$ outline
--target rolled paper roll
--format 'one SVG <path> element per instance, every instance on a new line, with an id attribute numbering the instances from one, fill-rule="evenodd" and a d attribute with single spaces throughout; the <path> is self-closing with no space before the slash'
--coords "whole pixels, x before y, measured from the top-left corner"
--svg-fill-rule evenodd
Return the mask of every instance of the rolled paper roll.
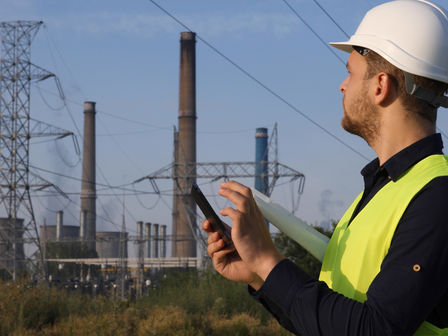
<path id="1" fill-rule="evenodd" d="M 329 238 L 312 227 L 280 205 L 273 201 L 268 197 L 255 189 L 251 188 L 255 200 L 262 214 L 267 220 L 284 233 L 299 244 L 320 261 L 322 261 L 329 241 Z"/>

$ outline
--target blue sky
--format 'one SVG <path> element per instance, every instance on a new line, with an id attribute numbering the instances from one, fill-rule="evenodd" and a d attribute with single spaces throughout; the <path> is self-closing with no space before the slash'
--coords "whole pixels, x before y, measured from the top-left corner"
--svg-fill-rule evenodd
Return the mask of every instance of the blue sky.
<path id="1" fill-rule="evenodd" d="M 97 182 L 113 185 L 127 184 L 170 163 L 172 159 L 172 127 L 177 124 L 180 32 L 186 30 L 148 0 L 119 1 L 115 0 L 38 0 L 0 0 L 2 21 L 39 20 L 45 21 L 32 45 L 32 62 L 56 74 L 60 80 L 68 102 L 68 108 L 56 109 L 62 105 L 52 80 L 32 85 L 31 117 L 77 132 L 76 127 L 82 132 L 84 101 L 95 101 L 97 105 L 97 164 L 101 172 L 97 172 Z M 305 189 L 296 215 L 314 224 L 330 219 L 338 219 L 363 186 L 359 172 L 368 161 L 334 139 L 250 79 L 199 40 L 196 45 L 197 61 L 197 155 L 200 162 L 250 161 L 255 159 L 255 128 L 267 127 L 271 133 L 274 124 L 278 123 L 279 161 L 306 175 Z M 339 85 L 346 75 L 345 62 L 348 56 L 336 50 L 343 63 L 329 51 L 281 0 L 249 1 L 170 1 L 158 0 L 160 4 L 213 46 L 320 125 L 367 158 L 372 159 L 376 156 L 363 140 L 343 131 L 339 124 L 343 113 Z M 51 141 L 34 145 L 31 150 L 31 162 L 35 166 L 80 179 L 81 166 L 69 138 L 57 143 Z M 40 171 L 41 175 L 72 194 L 70 200 L 40 197 L 34 202 L 39 223 L 45 216 L 49 224 L 54 223 L 56 210 L 66 209 L 65 224 L 78 224 L 80 181 Z M 126 218 L 130 232 L 135 232 L 135 220 L 141 220 L 171 225 L 170 197 L 126 195 Z M 348 34 L 352 34 L 366 11 L 383 1 L 371 0 L 320 0 L 319 2 Z M 289 0 L 290 4 L 326 42 L 345 40 L 345 36 L 312 0 Z M 98 230 L 116 230 L 121 223 L 121 191 L 99 191 Z M 275 189 L 273 198 L 291 209 L 291 190 L 287 183 Z M 203 188 L 206 194 L 216 194 L 218 183 L 206 183 Z M 439 117 L 439 127 L 443 130 L 448 120 L 442 110 Z M 151 191 L 150 185 L 144 182 L 134 187 L 139 190 Z M 160 182 L 159 189 L 171 191 L 171 183 Z M 225 207 L 225 202 L 215 196 L 214 207 Z M 252 185 L 254 181 L 242 181 Z"/>

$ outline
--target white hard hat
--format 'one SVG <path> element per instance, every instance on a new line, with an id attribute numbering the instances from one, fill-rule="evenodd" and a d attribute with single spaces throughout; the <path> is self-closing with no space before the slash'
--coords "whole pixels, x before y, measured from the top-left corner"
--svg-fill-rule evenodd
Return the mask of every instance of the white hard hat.
<path id="1" fill-rule="evenodd" d="M 352 46 L 359 46 L 372 50 L 397 67 L 405 72 L 443 82 L 448 84 L 448 12 L 439 6 L 425 0 L 397 0 L 379 5 L 367 12 L 356 31 L 347 42 L 332 42 L 331 45 L 346 52 L 352 52 Z M 439 102 L 439 105 L 446 105 Z"/>
<path id="2" fill-rule="evenodd" d="M 334 42 L 329 44 L 335 47 L 348 52 L 352 51 L 351 45 L 361 46 L 372 50 L 400 69 L 410 73 L 448 83 L 448 13 L 439 6 L 425 0 L 397 0 L 380 5 L 367 12 L 355 33 L 347 42 Z"/>

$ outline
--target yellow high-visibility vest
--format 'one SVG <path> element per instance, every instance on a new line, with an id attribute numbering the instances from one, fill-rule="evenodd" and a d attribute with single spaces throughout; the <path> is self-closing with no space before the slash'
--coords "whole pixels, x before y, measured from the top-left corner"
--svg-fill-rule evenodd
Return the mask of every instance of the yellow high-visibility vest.
<path id="1" fill-rule="evenodd" d="M 367 299 L 366 293 L 371 283 L 380 270 L 381 265 L 389 249 L 396 228 L 404 212 L 415 195 L 428 183 L 435 178 L 441 176 L 448 176 L 448 157 L 441 155 L 431 155 L 418 163 L 405 172 L 396 182 L 392 180 L 381 189 L 356 216 L 352 222 L 348 225 L 356 206 L 362 197 L 362 192 L 349 208 L 339 222 L 331 238 L 325 254 L 319 279 L 323 281 L 331 288 L 349 298 L 362 302 Z M 448 329 L 440 329 L 425 321 L 414 335 L 448 335 Z"/>

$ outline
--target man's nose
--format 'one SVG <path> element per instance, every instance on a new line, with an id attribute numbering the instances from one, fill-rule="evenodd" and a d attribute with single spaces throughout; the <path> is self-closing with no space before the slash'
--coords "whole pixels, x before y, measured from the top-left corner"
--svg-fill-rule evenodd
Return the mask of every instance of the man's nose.
<path id="1" fill-rule="evenodd" d="M 341 83 L 339 88 L 340 92 L 344 94 L 346 89 L 348 77 Z"/>

